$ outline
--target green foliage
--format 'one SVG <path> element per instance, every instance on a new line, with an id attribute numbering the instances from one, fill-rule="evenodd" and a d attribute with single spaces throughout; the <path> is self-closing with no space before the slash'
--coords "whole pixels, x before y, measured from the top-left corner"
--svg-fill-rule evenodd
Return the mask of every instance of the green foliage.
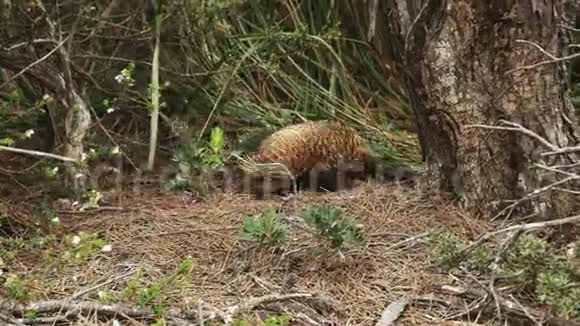
<path id="1" fill-rule="evenodd" d="M 41 250 L 46 248 L 57 240 L 55 235 L 49 235 L 47 236 L 33 236 L 29 238 L 16 238 L 0 237 L 0 248 L 3 248 L 0 251 L 0 263 L 3 259 L 8 263 L 17 260 L 17 258 L 22 252 L 36 250 Z M 0 228 L 2 225 L 0 222 Z"/>
<path id="2" fill-rule="evenodd" d="M 345 215 L 343 211 L 335 207 L 324 205 L 308 208 L 304 214 L 304 220 L 312 227 L 318 231 L 319 235 L 329 241 L 332 248 L 337 249 L 342 249 L 345 243 L 354 243 L 361 244 L 366 242 L 366 237 L 359 227 L 355 225 L 352 218 Z"/>
<path id="3" fill-rule="evenodd" d="M 540 302 L 546 303 L 552 305 L 556 308 L 559 315 L 564 318 L 569 319 L 580 317 L 580 289 L 575 285 L 571 275 L 564 270 L 559 269 L 557 270 L 550 270 L 542 272 L 538 275 L 538 284 L 536 290 Z"/>
<path id="4" fill-rule="evenodd" d="M 248 319 L 238 319 L 234 320 L 232 324 L 235 326 L 248 326 L 252 325 L 252 326 L 256 325 L 265 326 L 284 326 L 289 325 L 291 320 L 290 316 L 284 314 L 282 315 L 269 317 L 263 321 L 256 318 Z"/>
<path id="5" fill-rule="evenodd" d="M 9 299 L 21 302 L 25 302 L 29 301 L 32 297 L 31 293 L 29 292 L 25 283 L 22 279 L 14 275 L 9 275 L 6 279 L 3 286 L 7 292 Z"/>
<path id="6" fill-rule="evenodd" d="M 518 238 L 511 249 L 506 253 L 506 257 L 503 265 L 502 266 L 506 273 L 514 275 L 524 284 L 534 284 L 538 274 L 545 266 L 548 261 L 549 245 L 546 241 L 532 234 L 524 234 Z"/>
<path id="7" fill-rule="evenodd" d="M 578 282 L 580 277 L 574 264 L 580 264 L 580 262 L 573 263 L 569 257 L 554 254 L 554 249 L 547 241 L 532 234 L 525 234 L 520 236 L 504 254 L 496 271 L 503 277 L 511 281 L 512 288 L 525 290 L 534 293 L 540 302 L 553 305 L 557 313 L 561 317 L 570 319 L 580 317 L 580 307 Z M 477 248 L 467 257 L 462 257 L 458 254 L 467 245 L 456 236 L 446 231 L 437 230 L 430 233 L 429 238 L 430 242 L 431 258 L 435 264 L 447 272 L 462 270 L 469 272 L 485 273 L 490 271 L 489 265 L 494 261 L 497 250 L 489 246 L 483 245 Z"/>
<path id="8" fill-rule="evenodd" d="M 273 209 L 269 209 L 256 217 L 248 217 L 243 222 L 242 235 L 249 239 L 253 239 L 261 243 L 277 244 L 284 243 L 286 240 L 287 226 L 283 223 L 280 215 Z"/>
<path id="9" fill-rule="evenodd" d="M 428 236 L 430 244 L 430 252 L 433 263 L 446 271 L 450 271 L 457 267 L 459 255 L 461 249 L 462 243 L 460 239 L 454 235 L 444 230 L 433 230 Z"/>
<path id="10" fill-rule="evenodd" d="M 93 189 L 86 192 L 83 196 L 81 205 L 79 209 L 82 211 L 89 209 L 92 209 L 100 207 L 100 204 L 103 198 L 103 194 L 102 193 L 98 191 Z"/>
<path id="11" fill-rule="evenodd" d="M 105 240 L 95 233 L 92 233 L 81 231 L 75 235 L 67 235 L 65 238 L 65 244 L 66 248 L 62 256 L 62 260 L 64 263 L 79 264 L 85 261 L 89 258 L 96 252 L 103 249 L 106 244 Z"/>
<path id="12" fill-rule="evenodd" d="M 18 89 L 14 89 L 4 97 L 0 96 L 0 145 L 7 146 L 13 146 L 17 140 L 22 140 L 31 138 L 38 130 L 46 129 L 50 122 L 45 111 L 43 109 L 44 105 L 52 102 L 52 97 L 46 96 L 39 101 L 35 101 L 25 98 Z"/>
<path id="13" fill-rule="evenodd" d="M 222 129 L 218 127 L 214 127 L 211 132 L 209 142 L 207 147 L 201 148 L 198 154 L 202 165 L 207 167 L 211 169 L 215 169 L 223 166 L 224 161 L 223 158 L 223 151 L 225 144 L 224 133 Z"/>
<path id="14" fill-rule="evenodd" d="M 467 258 L 460 255 L 461 250 L 465 247 L 465 243 L 457 236 L 445 230 L 438 229 L 430 232 L 428 237 L 430 245 L 430 255 L 433 264 L 446 271 L 449 272 L 459 269 L 467 270 L 471 272 L 484 273 L 489 271 L 489 266 L 494 258 L 492 254 L 493 251 L 489 248 L 484 246 L 476 248 Z"/>
<path id="15" fill-rule="evenodd" d="M 182 293 L 185 291 L 190 281 L 194 266 L 193 259 L 189 257 L 181 261 L 172 273 L 162 277 L 158 280 L 143 284 L 143 273 L 140 269 L 135 276 L 129 281 L 127 286 L 121 293 L 122 300 L 126 301 L 135 302 L 141 306 L 150 306 L 154 312 L 157 318 L 157 322 L 162 322 L 164 313 L 175 298 L 173 296 L 176 289 Z"/>
<path id="16" fill-rule="evenodd" d="M 208 142 L 202 146 L 198 146 L 198 142 L 193 141 L 182 147 L 176 151 L 172 159 L 177 165 L 177 172 L 173 178 L 167 181 L 164 185 L 165 191 L 180 190 L 192 187 L 192 182 L 193 176 L 201 173 L 210 172 L 224 165 L 224 156 L 225 138 L 223 130 L 219 126 L 212 129 Z"/>

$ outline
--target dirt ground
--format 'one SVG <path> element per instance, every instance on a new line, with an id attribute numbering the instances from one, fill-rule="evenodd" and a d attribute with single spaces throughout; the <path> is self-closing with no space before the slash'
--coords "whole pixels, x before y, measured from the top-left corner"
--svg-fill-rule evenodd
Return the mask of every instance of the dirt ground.
<path id="1" fill-rule="evenodd" d="M 326 194 L 302 193 L 288 200 L 276 199 L 257 201 L 244 194 L 218 193 L 202 200 L 180 193 L 165 194 L 152 192 L 137 193 L 105 194 L 105 201 L 100 208 L 83 212 L 60 211 L 58 215 L 68 234 L 80 231 L 96 232 L 104 237 L 111 250 L 94 254 L 82 265 L 53 269 L 46 268 L 44 251 L 21 252 L 16 262 L 6 268 L 10 273 L 25 276 L 39 300 L 63 300 L 72 296 L 83 301 L 97 301 L 99 292 L 119 294 L 137 269 L 142 268 L 145 281 L 153 281 L 174 270 L 182 260 L 191 257 L 194 263 L 193 276 L 183 291 L 173 295 L 172 307 L 184 308 L 198 305 L 198 299 L 220 310 L 248 299 L 276 293 L 313 292 L 321 294 L 325 300 L 301 300 L 276 302 L 258 307 L 245 316 L 260 315 L 259 311 L 290 314 L 296 318 L 294 325 L 326 324 L 341 325 L 375 325 L 387 305 L 404 297 L 412 300 L 400 319 L 398 325 L 454 325 L 443 321 L 457 310 L 444 303 L 453 300 L 439 291 L 442 285 L 453 283 L 452 279 L 431 266 L 427 245 L 420 235 L 435 228 L 443 228 L 465 239 L 473 239 L 491 227 L 486 221 L 467 216 L 455 205 L 444 198 L 422 193 L 417 189 L 391 185 L 365 184 L 352 190 Z M 300 215 L 306 207 L 324 203 L 340 208 L 357 220 L 369 240 L 363 247 L 352 246 L 338 255 L 324 240 L 305 230 L 293 217 Z M 243 219 L 275 207 L 293 222 L 287 242 L 279 247 L 257 244 L 241 237 L 240 231 Z M 79 324 L 93 325 L 89 318 Z"/>

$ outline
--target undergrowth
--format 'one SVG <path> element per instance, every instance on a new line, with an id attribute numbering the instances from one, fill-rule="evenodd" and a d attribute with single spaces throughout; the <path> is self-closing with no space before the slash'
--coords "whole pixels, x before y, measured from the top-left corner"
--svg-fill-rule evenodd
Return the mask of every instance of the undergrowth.
<path id="1" fill-rule="evenodd" d="M 579 241 L 571 246 L 573 249 L 566 252 L 559 250 L 538 235 L 527 233 L 518 237 L 499 259 L 499 265 L 494 269 L 501 279 L 509 280 L 511 291 L 520 294 L 531 293 L 538 302 L 553 306 L 558 316 L 567 319 L 580 319 L 580 262 Z M 432 262 L 445 272 L 461 273 L 469 273 L 489 276 L 492 271 L 493 264 L 500 249 L 494 243 L 484 244 L 478 247 L 465 258 L 460 251 L 468 245 L 453 234 L 440 230 L 432 231 L 429 237 Z"/>
<path id="2" fill-rule="evenodd" d="M 318 237 L 328 243 L 333 250 L 345 250 L 349 244 L 360 245 L 365 243 L 365 237 L 364 233 L 360 227 L 354 223 L 354 219 L 344 213 L 341 209 L 335 207 L 324 205 L 319 206 L 312 206 L 305 209 L 300 217 L 306 226 L 311 228 Z M 277 212 L 273 209 L 269 209 L 253 217 L 249 217 L 244 220 L 241 232 L 245 238 L 254 240 L 262 244 L 273 245 L 283 244 L 287 242 L 287 236 L 290 226 L 289 217 Z"/>

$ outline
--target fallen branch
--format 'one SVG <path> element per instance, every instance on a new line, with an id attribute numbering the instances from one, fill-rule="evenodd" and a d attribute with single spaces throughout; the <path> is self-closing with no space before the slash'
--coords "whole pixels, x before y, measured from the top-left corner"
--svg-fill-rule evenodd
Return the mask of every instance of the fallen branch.
<path id="1" fill-rule="evenodd" d="M 4 146 L 0 145 L 0 151 L 7 151 L 16 153 L 25 154 L 36 156 L 51 158 L 63 161 L 74 162 L 76 162 L 76 160 L 69 157 L 43 152 L 32 150 L 21 149 L 17 148 Z"/>
<path id="2" fill-rule="evenodd" d="M 103 304 L 95 302 L 83 301 L 72 302 L 65 300 L 50 300 L 22 305 L 18 304 L 0 304 L 0 320 L 15 325 L 24 325 L 28 324 L 26 320 L 16 318 L 24 316 L 27 312 L 34 311 L 39 317 L 32 322 L 40 325 L 39 321 L 45 321 L 50 324 L 59 321 L 64 321 L 79 317 L 83 314 L 94 313 L 111 318 L 134 319 L 152 319 L 156 317 L 155 311 L 148 307 L 140 307 L 123 304 Z M 224 323 L 231 323 L 237 315 L 245 313 L 254 309 L 260 305 L 275 302 L 303 298 L 313 298 L 317 295 L 310 293 L 291 293 L 289 294 L 273 294 L 243 300 L 241 304 L 232 305 L 223 310 L 218 309 L 199 301 L 197 306 L 186 311 L 179 309 L 169 309 L 165 315 L 166 319 L 176 325 L 193 325 L 192 321 L 221 319 Z M 58 314 L 58 316 L 44 316 L 43 315 Z"/>
<path id="3" fill-rule="evenodd" d="M 293 293 L 291 294 L 275 294 L 267 295 L 260 297 L 251 298 L 243 301 L 243 303 L 231 306 L 226 309 L 224 315 L 224 322 L 231 323 L 236 315 L 252 310 L 258 306 L 264 304 L 279 301 L 284 301 L 293 299 L 304 298 L 313 298 L 315 295 L 312 293 Z"/>
<path id="4" fill-rule="evenodd" d="M 533 315 L 534 320 L 543 320 L 546 314 L 539 310 L 530 307 L 524 308 L 521 304 L 511 301 L 500 296 L 498 296 L 497 299 L 498 304 L 507 311 L 508 311 L 519 316 L 528 318 Z M 447 293 L 455 295 L 468 295 L 474 297 L 483 297 L 487 295 L 486 291 L 470 288 L 449 286 L 445 285 L 441 287 L 441 290 Z"/>
<path id="5" fill-rule="evenodd" d="M 575 176 L 568 177 L 564 179 L 554 182 L 541 188 L 536 189 L 523 197 L 517 200 L 502 210 L 491 219 L 495 220 L 502 215 L 507 211 L 509 211 L 505 219 L 507 220 L 511 215 L 514 209 L 522 203 L 526 201 L 539 196 L 551 190 L 556 187 L 571 181 L 578 180 L 580 179 L 580 176 L 574 175 Z"/>

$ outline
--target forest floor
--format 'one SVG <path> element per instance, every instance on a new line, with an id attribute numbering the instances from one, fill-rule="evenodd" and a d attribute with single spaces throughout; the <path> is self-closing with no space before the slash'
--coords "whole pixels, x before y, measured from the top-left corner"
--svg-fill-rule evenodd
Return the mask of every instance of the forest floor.
<path id="1" fill-rule="evenodd" d="M 150 311 L 102 305 L 107 303 L 144 304 L 156 309 L 168 308 L 166 321 L 177 324 L 203 310 L 222 316 L 230 314 L 241 325 L 260 325 L 251 319 L 287 314 L 292 317 L 291 325 L 375 325 L 388 305 L 403 299 L 410 300 L 396 325 L 468 325 L 444 321 L 465 309 L 466 303 L 455 294 L 446 293 L 441 287 L 457 284 L 452 276 L 440 272 L 431 262 L 425 232 L 441 228 L 470 241 L 492 228 L 487 221 L 470 217 L 454 204 L 442 197 L 423 193 L 415 188 L 383 184 L 364 184 L 354 189 L 336 193 L 303 193 L 285 200 L 280 198 L 258 201 L 244 194 L 218 193 L 203 199 L 195 199 L 182 193 L 141 192 L 106 193 L 100 207 L 81 212 L 60 210 L 57 214 L 70 242 L 61 237 L 39 245 L 44 250 L 19 248 L 12 259 L 4 259 L 4 275 L 18 275 L 22 281 L 21 287 L 13 286 L 11 295 L 25 295 L 29 300 L 42 303 L 35 311 L 64 311 L 39 322 L 62 321 L 83 315 L 78 325 L 111 325 L 111 321 L 98 323 L 98 316 L 118 315 L 122 325 L 142 325 L 138 320 Z M 306 208 L 322 204 L 336 207 L 351 215 L 363 230 L 367 240 L 364 245 L 352 245 L 338 253 L 297 219 Z M 289 224 L 287 240 L 279 245 L 260 244 L 242 237 L 241 231 L 244 219 L 268 210 L 275 207 Z M 71 248 L 70 236 L 81 232 L 98 235 L 105 241 L 97 245 L 97 241 Z M 190 256 L 193 268 L 186 278 L 174 273 Z M 62 263 L 69 253 L 87 255 L 76 262 Z M 63 308 L 72 302 L 83 302 L 83 309 L 78 306 Z M 268 325 L 284 325 L 272 319 Z"/>

